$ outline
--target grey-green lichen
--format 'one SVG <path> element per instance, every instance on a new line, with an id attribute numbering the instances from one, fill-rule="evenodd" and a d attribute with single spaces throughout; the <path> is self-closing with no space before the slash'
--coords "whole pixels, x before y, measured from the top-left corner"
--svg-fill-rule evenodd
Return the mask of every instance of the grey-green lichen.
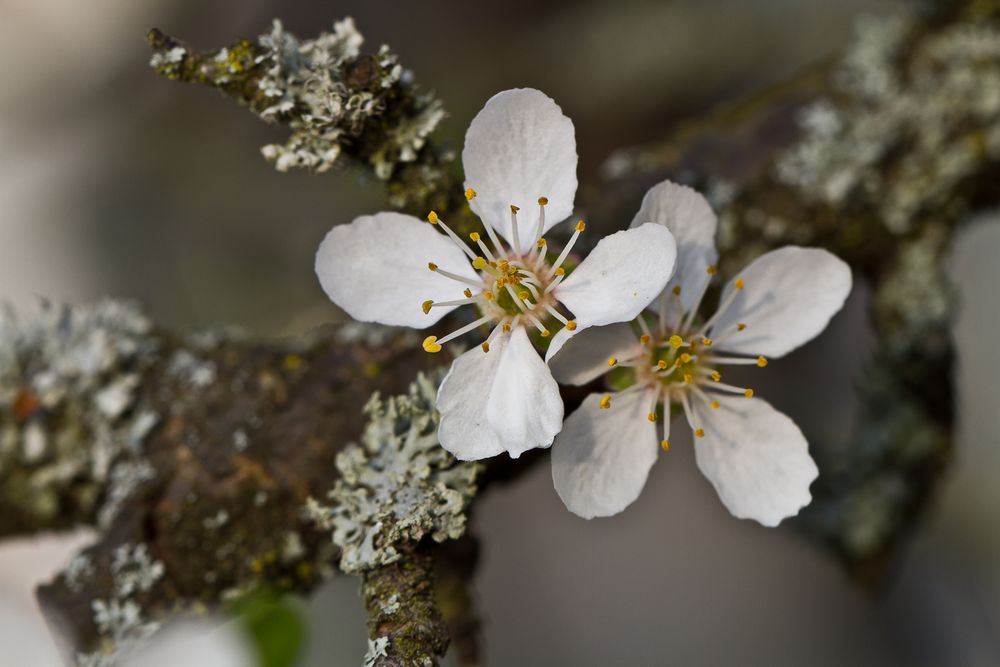
<path id="1" fill-rule="evenodd" d="M 101 499 L 101 491 L 110 481 L 109 499 L 116 504 L 122 495 L 118 485 L 134 487 L 139 468 L 118 468 L 141 452 L 142 442 L 158 421 L 157 414 L 139 400 L 138 389 L 144 372 L 154 363 L 159 348 L 149 320 L 133 304 L 109 299 L 85 306 L 63 306 L 43 302 L 18 313 L 10 308 L 0 309 L 0 478 L 4 479 L 2 503 L 8 516 L 16 513 L 41 525 L 72 515 L 77 521 L 88 517 Z M 111 507 L 101 515 L 109 519 L 115 512 Z"/>
<path id="2" fill-rule="evenodd" d="M 79 653 L 76 657 L 77 667 L 115 667 L 121 664 L 127 655 L 141 646 L 160 626 L 160 621 L 144 617 L 143 606 L 137 597 L 150 592 L 164 576 L 164 565 L 152 558 L 145 544 L 127 544 L 118 548 L 113 555 L 111 566 L 111 575 L 113 582 L 111 598 L 93 600 L 91 604 L 94 620 L 100 639 L 97 650 L 87 653 Z M 68 569 L 62 576 L 71 576 Z"/>
<path id="3" fill-rule="evenodd" d="M 465 531 L 467 506 L 476 493 L 476 478 L 482 468 L 479 464 L 458 461 L 440 446 L 437 439 L 437 428 L 440 417 L 434 406 L 437 390 L 436 383 L 421 373 L 411 386 L 408 394 L 384 399 L 376 392 L 365 407 L 369 421 L 359 444 L 351 445 L 338 455 L 336 463 L 340 476 L 329 496 L 329 505 L 311 498 L 306 508 L 307 516 L 322 528 L 331 531 L 333 542 L 341 549 L 340 568 L 347 572 L 361 572 L 398 560 L 400 543 L 418 541 L 427 535 L 438 542 L 460 537 Z"/>
<path id="4" fill-rule="evenodd" d="M 776 163 L 777 177 L 810 199 L 838 207 L 850 198 L 859 198 L 875 206 L 885 227 L 894 235 L 910 232 L 915 216 L 930 205 L 944 203 L 963 179 L 976 172 L 983 161 L 1000 159 L 1000 28 L 989 24 L 957 23 L 922 39 L 916 32 L 918 23 L 906 15 L 897 15 L 885 18 L 866 18 L 859 23 L 856 40 L 843 58 L 835 74 L 834 96 L 818 100 L 801 110 L 799 117 L 802 139 L 784 153 Z M 906 69 L 899 68 L 902 52 L 911 42 L 917 45 Z M 902 149 L 908 157 L 890 169 L 885 165 Z"/>

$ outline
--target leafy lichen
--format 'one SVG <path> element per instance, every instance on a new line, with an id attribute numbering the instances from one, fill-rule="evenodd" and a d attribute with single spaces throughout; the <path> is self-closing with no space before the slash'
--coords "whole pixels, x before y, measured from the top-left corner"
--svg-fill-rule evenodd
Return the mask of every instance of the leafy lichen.
<path id="1" fill-rule="evenodd" d="M 399 544 L 419 541 L 426 535 L 439 542 L 460 537 L 466 528 L 466 508 L 477 490 L 476 478 L 482 467 L 478 464 L 458 461 L 439 445 L 436 434 L 440 416 L 434 408 L 436 384 L 422 373 L 411 386 L 408 394 L 384 399 L 376 392 L 365 407 L 369 421 L 359 444 L 351 445 L 338 455 L 336 464 L 341 476 L 330 493 L 328 506 L 310 498 L 306 514 L 321 527 L 331 531 L 333 542 L 341 549 L 340 568 L 347 572 L 361 572 L 399 560 Z"/>

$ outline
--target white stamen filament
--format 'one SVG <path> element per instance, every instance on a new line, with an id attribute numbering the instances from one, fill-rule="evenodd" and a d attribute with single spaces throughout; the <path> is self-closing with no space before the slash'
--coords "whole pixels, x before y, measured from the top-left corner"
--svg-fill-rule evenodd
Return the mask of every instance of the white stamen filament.
<path id="1" fill-rule="evenodd" d="M 485 316 L 469 324 L 464 326 L 440 339 L 436 341 L 438 345 L 442 345 L 447 342 L 456 338 L 492 320 L 491 316 Z"/>
<path id="2" fill-rule="evenodd" d="M 437 267 L 432 270 L 436 273 L 456 281 L 469 285 L 478 289 L 482 288 L 482 283 L 450 272 Z"/>
<path id="3" fill-rule="evenodd" d="M 696 337 L 703 337 L 714 323 L 733 303 L 742 291 L 742 288 L 733 288 L 725 299 L 720 305 L 714 314 L 703 324 Z"/>
<path id="4" fill-rule="evenodd" d="M 432 302 L 429 307 L 431 308 L 436 307 L 458 306 L 475 303 L 478 301 L 479 294 L 475 297 L 456 300 L 437 302 Z"/>
<path id="5" fill-rule="evenodd" d="M 532 241 L 534 244 L 540 239 L 544 231 L 545 219 L 545 206 L 548 201 L 544 198 L 540 198 L 539 203 L 539 213 L 538 222 Z M 539 248 L 536 244 L 536 249 Z"/>
<path id="6" fill-rule="evenodd" d="M 520 256 L 521 252 L 521 248 L 519 240 L 519 234 L 517 218 L 517 212 L 519 209 L 515 206 L 511 204 L 511 220 L 513 253 Z"/>
<path id="7" fill-rule="evenodd" d="M 544 294 L 547 294 L 554 290 L 565 278 L 565 273 L 556 277 L 556 279 L 551 282 L 545 290 Z"/>
<path id="8" fill-rule="evenodd" d="M 450 238 L 470 259 L 470 260 L 475 259 L 475 255 L 465 242 L 464 242 L 446 225 L 444 221 L 437 216 L 437 214 L 433 214 L 433 218 L 429 218 L 432 225 L 441 227 Z"/>
<path id="9" fill-rule="evenodd" d="M 558 320 L 564 325 L 568 324 L 568 319 L 566 318 L 553 307 L 547 304 L 544 307 L 550 314 Z M 537 299 L 537 295 L 535 298 Z"/>
<path id="10" fill-rule="evenodd" d="M 581 221 L 576 224 L 574 232 L 569 241 L 550 268 L 548 275 L 550 277 L 555 274 L 556 270 L 562 265 L 580 235 L 585 228 L 585 224 Z"/>
<path id="11" fill-rule="evenodd" d="M 516 293 L 512 286 L 508 284 L 504 286 L 508 292 L 511 296 L 515 303 L 519 308 L 522 312 L 526 313 L 529 309 Z"/>

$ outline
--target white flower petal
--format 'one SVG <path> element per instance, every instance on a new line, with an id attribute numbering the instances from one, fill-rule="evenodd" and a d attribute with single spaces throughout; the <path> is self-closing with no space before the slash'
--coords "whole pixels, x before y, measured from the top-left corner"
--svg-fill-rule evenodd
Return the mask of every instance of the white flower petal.
<path id="1" fill-rule="evenodd" d="M 677 267 L 665 290 L 670 290 L 677 285 L 681 285 L 681 301 L 686 313 L 691 307 L 710 277 L 707 271 L 709 266 L 716 263 L 718 256 L 714 243 L 717 224 L 716 216 L 706 199 L 694 189 L 668 181 L 663 181 L 650 189 L 644 197 L 640 209 L 631 223 L 632 228 L 651 222 L 666 226 L 674 235 L 677 246 Z M 655 300 L 651 308 L 658 307 Z"/>
<path id="2" fill-rule="evenodd" d="M 434 262 L 444 269 L 476 281 L 480 279 L 461 250 L 447 237 L 437 231 L 429 224 L 414 217 L 392 212 L 383 212 L 370 216 L 361 216 L 349 224 L 334 227 L 323 240 L 316 254 L 315 268 L 321 284 L 330 299 L 356 320 L 399 326 L 422 328 L 432 325 L 453 309 L 448 307 L 433 308 L 428 315 L 422 311 L 421 304 L 426 300 L 443 301 L 461 299 L 464 286 L 460 283 L 430 271 L 427 263 Z"/>
<path id="3" fill-rule="evenodd" d="M 547 197 L 545 230 L 571 215 L 577 184 L 577 155 L 573 123 L 553 100 L 540 91 L 526 88 L 503 91 L 493 96 L 473 120 L 467 132 L 462 156 L 467 187 L 474 189 L 478 195 L 469 203 L 476 213 L 491 223 L 504 238 L 511 240 L 510 205 L 517 205 L 521 210 L 518 217 L 521 251 L 530 249 L 538 219 L 538 198 Z"/>
<path id="4" fill-rule="evenodd" d="M 622 396 L 611 394 L 611 408 L 600 410 L 601 394 L 591 394 L 568 418 L 552 449 L 552 472 L 555 489 L 569 510 L 584 518 L 611 516 L 620 512 L 637 499 L 645 483 L 650 469 L 657 457 L 656 424 L 648 420 L 647 415 L 653 402 L 653 394 L 646 392 L 633 392 Z"/>
<path id="5" fill-rule="evenodd" d="M 694 441 L 697 465 L 716 489 L 723 503 L 734 517 L 753 519 L 766 526 L 775 526 L 785 518 L 793 516 L 811 501 L 809 488 L 819 472 L 809 453 L 806 439 L 793 421 L 762 399 L 715 395 L 721 406 L 713 410 L 705 400 L 696 398 L 692 403 L 694 418 L 705 431 L 705 436 Z"/>
<path id="6" fill-rule="evenodd" d="M 476 460 L 491 457 L 506 451 L 513 458 L 532 448 L 549 446 L 562 426 L 563 406 L 558 387 L 549 370 L 531 344 L 523 327 L 518 327 L 510 334 L 501 334 L 495 337 L 487 354 L 478 346 L 462 354 L 452 365 L 439 390 L 437 407 L 441 414 L 439 438 L 443 447 L 461 460 Z"/>
<path id="7" fill-rule="evenodd" d="M 787 246 L 762 255 L 736 276 L 744 281 L 744 287 L 732 303 L 718 318 L 712 328 L 712 338 L 721 338 L 717 349 L 746 354 L 780 357 L 812 339 L 824 329 L 833 315 L 841 309 L 851 289 L 852 279 L 850 268 L 840 259 L 823 249 Z M 723 291 L 720 303 L 724 303 L 734 288 L 731 280 Z M 732 334 L 738 323 L 746 323 L 746 330 Z"/>
<path id="8" fill-rule="evenodd" d="M 633 320 L 662 290 L 672 273 L 676 256 L 676 245 L 672 235 L 664 226 L 653 224 L 645 224 L 636 228 L 618 232 L 603 238 L 586 258 L 554 291 L 555 298 L 571 311 L 577 325 L 575 333 L 562 328 L 553 338 L 545 358 L 549 361 L 570 337 L 589 327 Z"/>
<path id="9" fill-rule="evenodd" d="M 584 385 L 610 370 L 607 360 L 611 357 L 623 359 L 633 356 L 641 345 L 631 326 L 626 323 L 616 323 L 607 326 L 595 327 L 585 330 L 578 336 L 572 337 L 549 362 L 550 369 L 557 382 L 561 384 Z"/>

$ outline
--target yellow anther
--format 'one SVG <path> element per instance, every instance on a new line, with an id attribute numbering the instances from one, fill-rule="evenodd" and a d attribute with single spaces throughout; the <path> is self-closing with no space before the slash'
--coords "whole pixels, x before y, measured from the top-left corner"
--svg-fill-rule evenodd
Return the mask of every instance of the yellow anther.
<path id="1" fill-rule="evenodd" d="M 569 331 L 575 331 L 577 328 L 577 323 L 573 320 L 568 320 L 565 326 Z"/>
<path id="2" fill-rule="evenodd" d="M 538 198 L 538 203 L 540 206 L 544 206 L 548 204 L 548 198 L 543 196 Z"/>
<path id="3" fill-rule="evenodd" d="M 509 262 L 505 259 L 501 259 L 499 262 L 498 267 L 500 270 L 505 271 L 507 270 L 509 266 Z"/>
<path id="4" fill-rule="evenodd" d="M 744 331 L 747 327 L 748 326 L 744 323 L 737 323 L 736 327 L 738 332 L 739 331 L 741 332 Z"/>
<path id="5" fill-rule="evenodd" d="M 689 364 L 692 358 L 690 354 L 686 353 L 682 353 L 679 358 L 682 364 Z"/>
<path id="6" fill-rule="evenodd" d="M 511 331 L 511 326 L 510 324 L 506 322 L 502 324 L 502 331 L 505 333 L 510 333 Z"/>
<path id="7" fill-rule="evenodd" d="M 428 213 L 427 217 L 427 221 L 434 225 L 438 224 L 439 219 L 438 214 L 433 210 Z"/>
<path id="8" fill-rule="evenodd" d="M 609 357 L 607 361 L 608 366 L 610 367 L 614 367 L 618 363 L 618 359 L 615 357 Z"/>
<path id="9" fill-rule="evenodd" d="M 674 334 L 669 337 L 668 341 L 671 347 L 678 350 L 682 346 L 684 342 L 682 338 L 678 335 Z"/>
<path id="10" fill-rule="evenodd" d="M 644 334 L 640 336 L 640 343 L 644 345 L 649 343 L 651 339 L 650 335 L 646 334 Z"/>
<path id="11" fill-rule="evenodd" d="M 722 377 L 720 372 L 714 370 L 710 372 L 710 376 L 713 381 L 717 382 L 721 381 L 721 377 Z"/>
<path id="12" fill-rule="evenodd" d="M 565 273 L 565 269 L 562 267 L 558 267 L 554 272 L 556 276 L 563 276 Z"/>
<path id="13" fill-rule="evenodd" d="M 710 402 L 710 407 L 713 409 L 719 409 L 721 404 L 717 401 L 715 401 L 714 400 Z"/>
<path id="14" fill-rule="evenodd" d="M 436 342 L 438 337 L 432 335 L 425 338 L 423 342 L 423 349 L 427 352 L 431 353 L 435 353 L 439 352 L 442 348 L 442 346 Z"/>
<path id="15" fill-rule="evenodd" d="M 744 281 L 740 278 L 739 278 L 734 281 L 734 288 L 742 290 L 744 287 Z"/>
<path id="16" fill-rule="evenodd" d="M 467 188 L 464 193 L 467 200 L 471 200 L 475 198 L 477 194 L 476 191 L 471 188 Z"/>
<path id="17" fill-rule="evenodd" d="M 701 340 L 701 342 L 704 346 L 709 347 L 713 344 L 713 340 L 709 338 L 706 337 Z"/>
<path id="18" fill-rule="evenodd" d="M 484 353 L 488 353 L 490 350 L 490 346 L 488 341 L 482 343 L 481 347 Z"/>
<path id="19" fill-rule="evenodd" d="M 746 388 L 744 392 L 745 397 L 750 398 L 754 397 L 754 390 L 750 388 Z"/>
<path id="20" fill-rule="evenodd" d="M 766 367 L 768 363 L 768 360 L 763 356 L 759 356 L 757 360 L 757 365 L 762 368 Z"/>
<path id="21" fill-rule="evenodd" d="M 652 411 L 647 414 L 647 420 L 651 422 L 655 422 L 657 418 L 657 415 L 655 411 Z"/>
<path id="22" fill-rule="evenodd" d="M 544 330 L 540 332 L 540 336 L 543 338 L 548 338 L 551 334 L 551 332 L 547 329 Z"/>
<path id="23" fill-rule="evenodd" d="M 482 256 L 478 256 L 473 260 L 472 265 L 476 270 L 484 270 L 488 265 L 487 261 Z"/>
<path id="24" fill-rule="evenodd" d="M 541 249 L 545 247 L 546 245 L 546 240 L 543 238 L 539 238 L 536 243 L 537 248 Z"/>
<path id="25" fill-rule="evenodd" d="M 433 305 L 433 300 L 427 300 L 422 302 L 421 306 L 424 314 L 429 314 L 430 310 Z"/>
<path id="26" fill-rule="evenodd" d="M 477 232 L 471 232 L 469 236 L 472 241 L 478 243 L 481 239 L 481 235 Z"/>
<path id="27" fill-rule="evenodd" d="M 492 268 L 497 268 L 498 266 L 497 262 L 495 261 L 490 261 L 489 264 Z"/>
<path id="28" fill-rule="evenodd" d="M 665 439 L 661 441 L 660 445 L 662 450 L 666 452 L 667 451 L 669 451 L 670 447 L 670 443 L 668 439 Z"/>
<path id="29" fill-rule="evenodd" d="M 428 269 L 433 272 L 433 271 L 437 271 L 438 267 L 435 263 L 429 261 L 428 265 Z"/>
<path id="30" fill-rule="evenodd" d="M 600 409 L 609 409 L 611 406 L 611 395 L 604 395 L 600 400 L 599 405 Z"/>
<path id="31" fill-rule="evenodd" d="M 486 289 L 483 293 L 484 297 L 487 301 L 491 301 L 495 300 L 495 294 L 491 291 Z"/>
<path id="32" fill-rule="evenodd" d="M 703 428 L 697 428 L 699 429 L 695 429 L 694 434 L 696 437 L 700 438 L 705 436 L 705 432 Z"/>
<path id="33" fill-rule="evenodd" d="M 671 289 L 672 293 L 676 296 L 680 296 L 681 292 L 681 287 L 680 285 L 676 285 Z"/>
<path id="34" fill-rule="evenodd" d="M 659 360 L 657 364 L 659 369 L 662 370 L 666 369 L 668 367 L 668 363 L 664 360 Z"/>
<path id="35" fill-rule="evenodd" d="M 520 210 L 517 206 L 512 204 L 510 207 L 511 212 L 515 214 Z"/>
<path id="36" fill-rule="evenodd" d="M 710 264 L 707 268 L 706 270 L 708 275 L 713 275 L 717 274 L 717 269 L 716 265 L 712 264 Z"/>
<path id="37" fill-rule="evenodd" d="M 518 298 L 522 300 L 526 300 L 529 298 L 529 294 L 525 289 L 517 293 Z"/>
<path id="38" fill-rule="evenodd" d="M 471 289 L 467 288 L 463 291 L 464 296 L 467 298 L 471 298 L 473 295 Z"/>
<path id="39" fill-rule="evenodd" d="M 684 383 L 686 384 L 690 384 L 693 380 L 693 375 L 689 373 L 685 373 L 683 376 Z"/>
<path id="40" fill-rule="evenodd" d="M 577 222 L 575 226 L 575 230 L 579 232 L 583 232 L 586 228 L 586 223 L 582 220 L 581 220 Z"/>

